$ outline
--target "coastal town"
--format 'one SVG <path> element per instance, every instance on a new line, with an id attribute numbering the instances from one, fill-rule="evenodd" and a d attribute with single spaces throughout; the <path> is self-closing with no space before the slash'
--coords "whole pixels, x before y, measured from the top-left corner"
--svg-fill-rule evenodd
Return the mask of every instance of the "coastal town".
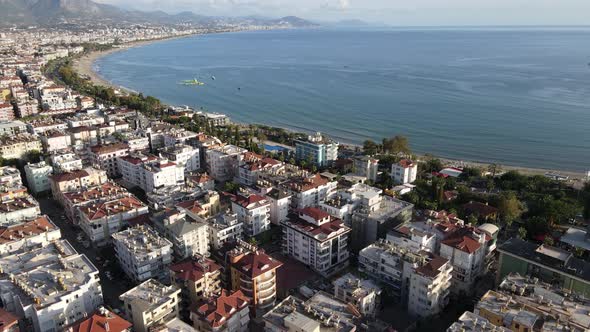
<path id="1" fill-rule="evenodd" d="M 100 85 L 75 70 L 72 63 L 96 51 L 124 47 L 130 43 L 214 32 L 206 29 L 134 26 L 88 30 L 6 29 L 0 35 L 0 332 L 101 331 L 277 331 L 333 332 L 340 331 L 590 331 L 590 185 L 585 177 L 573 178 L 554 172 L 531 176 L 493 164 L 480 168 L 413 154 L 408 139 L 400 135 L 351 147 L 320 133 L 296 133 L 268 126 L 233 123 L 228 115 L 195 107 L 165 105 L 156 98 Z"/>

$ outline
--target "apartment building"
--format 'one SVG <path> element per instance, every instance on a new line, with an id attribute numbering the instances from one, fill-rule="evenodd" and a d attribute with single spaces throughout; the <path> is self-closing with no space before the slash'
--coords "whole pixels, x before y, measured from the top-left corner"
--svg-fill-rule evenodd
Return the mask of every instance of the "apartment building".
<path id="1" fill-rule="evenodd" d="M 22 252 L 49 245 L 53 241 L 61 239 L 60 229 L 46 216 L 40 216 L 14 225 L 0 227 L 0 257 L 12 254 L 20 251 Z"/>
<path id="2" fill-rule="evenodd" d="M 218 193 L 214 191 L 208 191 L 205 195 L 201 197 L 196 199 L 192 199 L 180 202 L 175 205 L 175 208 L 182 212 L 186 213 L 190 217 L 195 220 L 200 220 L 217 214 L 220 210 L 220 198 Z"/>
<path id="3" fill-rule="evenodd" d="M 318 132 L 314 135 L 308 136 L 307 140 L 295 140 L 296 152 L 296 159 L 306 161 L 308 160 L 315 165 L 319 167 L 324 167 L 328 166 L 338 158 L 338 150 L 339 144 Z"/>
<path id="4" fill-rule="evenodd" d="M 125 156 L 129 154 L 129 148 L 126 144 L 122 143 L 113 143 L 115 144 L 104 145 L 100 145 L 92 146 L 89 150 L 89 155 L 91 163 L 95 166 L 106 171 L 109 177 L 116 177 L 120 175 L 117 158 Z"/>
<path id="5" fill-rule="evenodd" d="M 40 208 L 38 202 L 30 195 L 26 194 L 26 195 L 9 200 L 0 201 L 0 226 L 10 226 L 35 217 L 40 215 Z"/>
<path id="6" fill-rule="evenodd" d="M 28 132 L 27 131 L 27 125 L 21 121 L 16 120 L 14 121 L 0 123 L 0 136 L 3 135 L 10 135 L 8 136 L 16 135 L 20 133 Z"/>
<path id="7" fill-rule="evenodd" d="M 364 177 L 371 181 L 376 181 L 378 176 L 378 172 L 379 160 L 368 156 L 360 156 L 353 158 L 353 166 L 354 174 L 360 176 Z"/>
<path id="8" fill-rule="evenodd" d="M 89 167 L 79 170 L 57 174 L 50 176 L 51 190 L 55 199 L 63 205 L 63 193 L 74 191 L 78 191 L 90 187 L 99 185 L 108 181 L 106 171 Z"/>
<path id="9" fill-rule="evenodd" d="M 174 286 L 167 286 L 153 279 L 149 279 L 118 297 L 123 303 L 124 317 L 133 324 L 133 330 L 137 332 L 149 332 L 151 327 L 179 317 L 179 298 L 181 290 Z"/>
<path id="10" fill-rule="evenodd" d="M 191 314 L 191 318 L 193 322 L 193 326 L 200 331 L 231 332 L 245 332 L 249 330 L 248 325 L 250 320 L 249 311 L 249 306 L 250 300 L 242 291 L 238 290 L 231 293 L 223 289 L 219 295 L 203 301 L 198 304 L 196 308 Z"/>
<path id="11" fill-rule="evenodd" d="M 218 182 L 224 182 L 233 180 L 238 173 L 238 169 L 241 161 L 246 150 L 233 145 L 225 145 L 206 150 L 206 159 L 207 173 Z"/>
<path id="12" fill-rule="evenodd" d="M 219 295 L 221 291 L 221 267 L 213 261 L 202 256 L 193 256 L 170 266 L 170 283 L 181 290 L 181 299 L 180 308 L 181 316 L 185 319 L 190 319 L 190 311 L 201 301 L 215 295 Z"/>
<path id="13" fill-rule="evenodd" d="M 418 169 L 418 164 L 411 160 L 407 159 L 403 159 L 397 163 L 392 164 L 391 172 L 391 176 L 394 182 L 400 184 L 405 184 L 412 183 L 416 180 Z"/>
<path id="14" fill-rule="evenodd" d="M 51 185 L 49 180 L 49 176 L 53 174 L 53 168 L 44 161 L 42 161 L 37 163 L 24 165 L 26 166 L 24 168 L 29 190 L 30 189 L 33 194 L 37 195 L 41 193 L 48 192 L 51 190 Z"/>
<path id="15" fill-rule="evenodd" d="M 276 270 L 284 264 L 276 259 L 266 254 L 257 248 L 239 240 L 239 245 L 228 253 L 228 257 L 230 265 L 230 275 L 232 290 L 235 291 L 241 290 L 247 297 L 251 299 L 253 307 L 257 312 L 263 312 L 273 307 L 276 300 Z"/>
<path id="16" fill-rule="evenodd" d="M 59 331 L 92 313 L 101 305 L 103 301 L 98 270 L 86 256 L 78 254 L 72 246 L 65 240 L 59 240 L 37 249 L 24 251 L 0 258 L 0 265 L 5 275 L 11 275 L 11 278 L 4 277 L 0 279 L 0 299 L 5 310 L 24 317 L 24 330 L 38 332 Z"/>
<path id="17" fill-rule="evenodd" d="M 208 228 L 209 242 L 210 247 L 215 250 L 219 249 L 226 243 L 236 241 L 243 238 L 243 223 L 238 220 L 237 215 L 228 211 L 220 213 L 215 216 L 203 220 L 206 222 Z"/>
<path id="18" fill-rule="evenodd" d="M 243 224 L 243 232 L 245 236 L 253 237 L 270 229 L 270 222 L 269 218 L 270 214 L 270 202 L 267 201 L 265 197 L 247 192 L 241 192 L 236 195 L 231 195 L 232 207 L 232 212 L 237 214 L 238 221 Z"/>
<path id="19" fill-rule="evenodd" d="M 379 310 L 381 292 L 382 292 L 381 288 L 372 281 L 368 279 L 363 279 L 353 275 L 350 272 L 333 281 L 332 283 L 334 287 L 334 296 L 339 300 L 352 304 L 364 317 L 375 317 Z"/>
<path id="20" fill-rule="evenodd" d="M 132 332 L 132 324 L 113 312 L 101 306 L 97 311 L 85 318 L 64 329 L 65 332 Z"/>
<path id="21" fill-rule="evenodd" d="M 282 249 L 284 253 L 298 260 L 317 272 L 325 276 L 331 275 L 347 267 L 349 255 L 348 248 L 348 234 L 352 231 L 342 221 L 331 216 L 327 213 L 317 208 L 306 208 L 299 211 L 298 215 L 291 215 L 290 218 L 282 223 L 283 233 Z"/>
<path id="22" fill-rule="evenodd" d="M 168 266 L 172 261 L 172 243 L 166 239 L 161 237 L 149 226 L 138 225 L 112 235 L 115 251 L 120 265 L 125 273 L 133 280 L 138 283 L 151 279 L 156 279 L 164 281 L 169 279 L 169 274 Z"/>
<path id="23" fill-rule="evenodd" d="M 27 122 L 26 126 L 28 131 L 32 134 L 40 134 L 52 130 L 64 130 L 68 128 L 67 124 L 60 119 L 52 118 L 41 118 L 39 119 L 35 119 Z"/>
<path id="24" fill-rule="evenodd" d="M 79 224 L 81 218 L 78 208 L 84 206 L 92 204 L 100 204 L 101 202 L 115 200 L 119 198 L 128 197 L 132 195 L 125 189 L 113 182 L 109 181 L 99 185 L 87 188 L 84 190 L 67 192 L 62 194 L 63 201 L 63 205 L 67 218 L 75 224 Z"/>
<path id="25" fill-rule="evenodd" d="M 184 185 L 184 169 L 176 164 L 166 159 L 162 159 L 152 156 L 147 156 L 139 154 L 135 154 L 130 156 L 126 156 L 118 158 L 118 166 L 122 175 L 124 180 L 131 184 L 139 187 L 147 193 L 153 192 L 154 190 L 166 187 Z"/>
<path id="26" fill-rule="evenodd" d="M 0 137 L 0 153 L 4 159 L 23 159 L 29 151 L 42 151 L 42 146 L 41 141 L 37 135 L 26 133 L 20 133 L 13 136 L 6 136 Z"/>
<path id="27" fill-rule="evenodd" d="M 422 307 L 424 311 L 418 314 L 423 316 L 438 313 L 447 303 L 451 285 L 452 267 L 447 260 L 426 251 L 417 251 L 395 245 L 383 240 L 380 240 L 368 246 L 359 252 L 359 271 L 378 281 L 386 284 L 391 288 L 393 295 L 403 303 L 407 304 L 410 310 L 410 301 L 412 301 L 413 314 L 416 314 L 416 308 Z M 425 291 L 425 287 L 430 290 Z M 436 292 L 429 291 L 436 290 Z"/>
<path id="28" fill-rule="evenodd" d="M 49 130 L 39 134 L 43 148 L 46 153 L 55 153 L 55 152 L 67 149 L 73 146 L 71 133 L 64 130 Z"/>
<path id="29" fill-rule="evenodd" d="M 177 144 L 179 145 L 169 146 L 164 148 L 160 150 L 160 154 L 165 158 L 183 168 L 185 172 L 189 172 L 198 171 L 201 167 L 200 162 L 200 158 L 199 149 L 188 145 L 182 144 Z"/>
<path id="30" fill-rule="evenodd" d="M 61 153 L 51 155 L 50 158 L 54 173 L 58 174 L 71 172 L 83 169 L 83 164 L 82 159 L 78 157 L 75 153 L 69 152 Z"/>
<path id="31" fill-rule="evenodd" d="M 22 181 L 20 172 L 17 168 L 9 166 L 0 167 L 0 187 L 8 189 L 9 188 L 18 188 L 22 187 Z"/>
<path id="32" fill-rule="evenodd" d="M 312 207 L 316 206 L 333 195 L 336 191 L 337 187 L 337 182 L 329 180 L 317 174 L 312 175 L 303 171 L 300 177 L 291 177 L 286 184 L 286 188 L 292 196 L 291 201 L 291 209 L 303 209 L 307 207 Z"/>
<path id="33" fill-rule="evenodd" d="M 208 227 L 206 223 L 194 220 L 190 218 L 184 213 L 175 211 L 167 210 L 154 214 L 151 219 L 156 229 L 173 244 L 174 256 L 176 260 L 180 260 L 197 255 L 206 255 L 209 250 L 209 240 Z"/>
<path id="34" fill-rule="evenodd" d="M 238 169 L 237 182 L 243 185 L 248 186 L 254 186 L 258 181 L 260 173 L 266 171 L 271 171 L 283 167 L 283 163 L 277 160 L 250 152 L 244 154 L 241 164 Z"/>
<path id="35" fill-rule="evenodd" d="M 128 220 L 147 213 L 149 208 L 133 196 L 127 196 L 119 198 L 97 202 L 90 203 L 86 205 L 78 207 L 80 219 L 79 225 L 84 232 L 95 246 L 103 246 L 109 243 L 112 234 L 118 232 L 126 225 Z"/>

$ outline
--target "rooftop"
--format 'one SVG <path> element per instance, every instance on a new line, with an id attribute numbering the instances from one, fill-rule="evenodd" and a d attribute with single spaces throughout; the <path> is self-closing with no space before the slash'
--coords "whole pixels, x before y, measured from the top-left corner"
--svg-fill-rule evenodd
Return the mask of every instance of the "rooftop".
<path id="1" fill-rule="evenodd" d="M 201 319 L 205 320 L 211 327 L 215 328 L 223 326 L 233 315 L 240 312 L 240 310 L 248 306 L 250 299 L 244 295 L 240 290 L 230 294 L 227 290 L 222 290 L 220 295 L 209 300 L 199 303 L 195 311 Z"/>
<path id="2" fill-rule="evenodd" d="M 79 210 L 90 220 L 96 220 L 105 217 L 123 213 L 137 209 L 145 207 L 143 203 L 133 196 L 126 196 L 121 198 L 117 198 L 113 200 L 102 202 L 91 203 L 84 206 L 79 207 Z"/>
<path id="3" fill-rule="evenodd" d="M 201 280 L 207 273 L 212 273 L 220 271 L 221 267 L 212 260 L 211 259 L 203 258 L 191 257 L 170 266 L 170 270 L 173 271 L 176 279 L 186 280 L 197 281 Z"/>
<path id="4" fill-rule="evenodd" d="M 128 303 L 132 306 L 143 312 L 153 311 L 153 310 L 158 308 L 175 297 L 180 293 L 180 289 L 173 286 L 167 286 L 153 279 L 150 279 L 124 293 L 118 298 L 123 302 Z"/>
<path id="5" fill-rule="evenodd" d="M 4 244 L 35 236 L 41 234 L 51 231 L 60 230 L 47 216 L 40 216 L 35 219 L 18 224 L 6 227 L 0 227 L 0 244 Z"/>
<path id="6" fill-rule="evenodd" d="M 124 246 L 136 256 L 143 254 L 147 254 L 167 248 L 172 248 L 172 243 L 166 239 L 162 237 L 150 227 L 145 225 L 138 225 L 134 227 L 131 227 L 125 230 L 112 235 L 113 239 Z"/>
<path id="7" fill-rule="evenodd" d="M 132 324 L 114 313 L 103 307 L 101 307 L 94 313 L 90 317 L 82 319 L 81 321 L 75 323 L 67 329 L 68 331 L 79 332 L 120 332 L 125 331 L 131 328 Z"/>
<path id="8" fill-rule="evenodd" d="M 262 251 L 258 250 L 249 252 L 242 256 L 237 262 L 233 264 L 236 269 L 241 273 L 253 279 L 271 270 L 275 270 L 281 266 L 283 262 L 277 261 L 279 260 L 273 258 Z"/>

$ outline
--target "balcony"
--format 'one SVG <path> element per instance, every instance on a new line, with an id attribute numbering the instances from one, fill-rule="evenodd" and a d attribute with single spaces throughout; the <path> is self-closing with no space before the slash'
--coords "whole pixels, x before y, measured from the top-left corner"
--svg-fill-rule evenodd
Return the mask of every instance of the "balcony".
<path id="1" fill-rule="evenodd" d="M 257 293 L 259 298 L 262 299 L 266 299 L 276 294 L 276 291 L 275 287 L 271 287 L 265 290 L 259 290 Z"/>

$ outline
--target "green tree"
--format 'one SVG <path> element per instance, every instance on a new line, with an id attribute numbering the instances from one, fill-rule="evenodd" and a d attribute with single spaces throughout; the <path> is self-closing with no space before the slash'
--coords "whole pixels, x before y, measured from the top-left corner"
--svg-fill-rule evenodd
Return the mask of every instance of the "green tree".
<path id="1" fill-rule="evenodd" d="M 378 144 L 371 140 L 365 140 L 363 144 L 363 153 L 366 155 L 373 155 L 377 153 L 378 151 Z"/>
<path id="2" fill-rule="evenodd" d="M 518 230 L 518 237 L 521 239 L 525 240 L 527 236 L 527 232 L 526 228 L 522 227 L 521 226 Z"/>
<path id="3" fill-rule="evenodd" d="M 552 236 L 548 235 L 544 238 L 544 244 L 551 246 L 555 245 L 554 244 L 554 240 Z"/>
<path id="4" fill-rule="evenodd" d="M 502 168 L 501 165 L 494 163 L 489 165 L 488 166 L 488 172 L 491 173 L 491 176 L 494 177 L 499 173 L 500 173 Z"/>
<path id="5" fill-rule="evenodd" d="M 498 205 L 499 214 L 502 219 L 507 225 L 511 225 L 514 220 L 519 219 L 523 212 L 523 205 L 518 199 L 514 192 L 503 192 L 500 196 L 499 200 Z"/>
<path id="6" fill-rule="evenodd" d="M 399 154 L 408 155 L 412 152 L 409 147 L 409 142 L 406 136 L 397 135 L 392 138 L 383 140 L 383 150 L 390 153 L 395 154 Z"/>

